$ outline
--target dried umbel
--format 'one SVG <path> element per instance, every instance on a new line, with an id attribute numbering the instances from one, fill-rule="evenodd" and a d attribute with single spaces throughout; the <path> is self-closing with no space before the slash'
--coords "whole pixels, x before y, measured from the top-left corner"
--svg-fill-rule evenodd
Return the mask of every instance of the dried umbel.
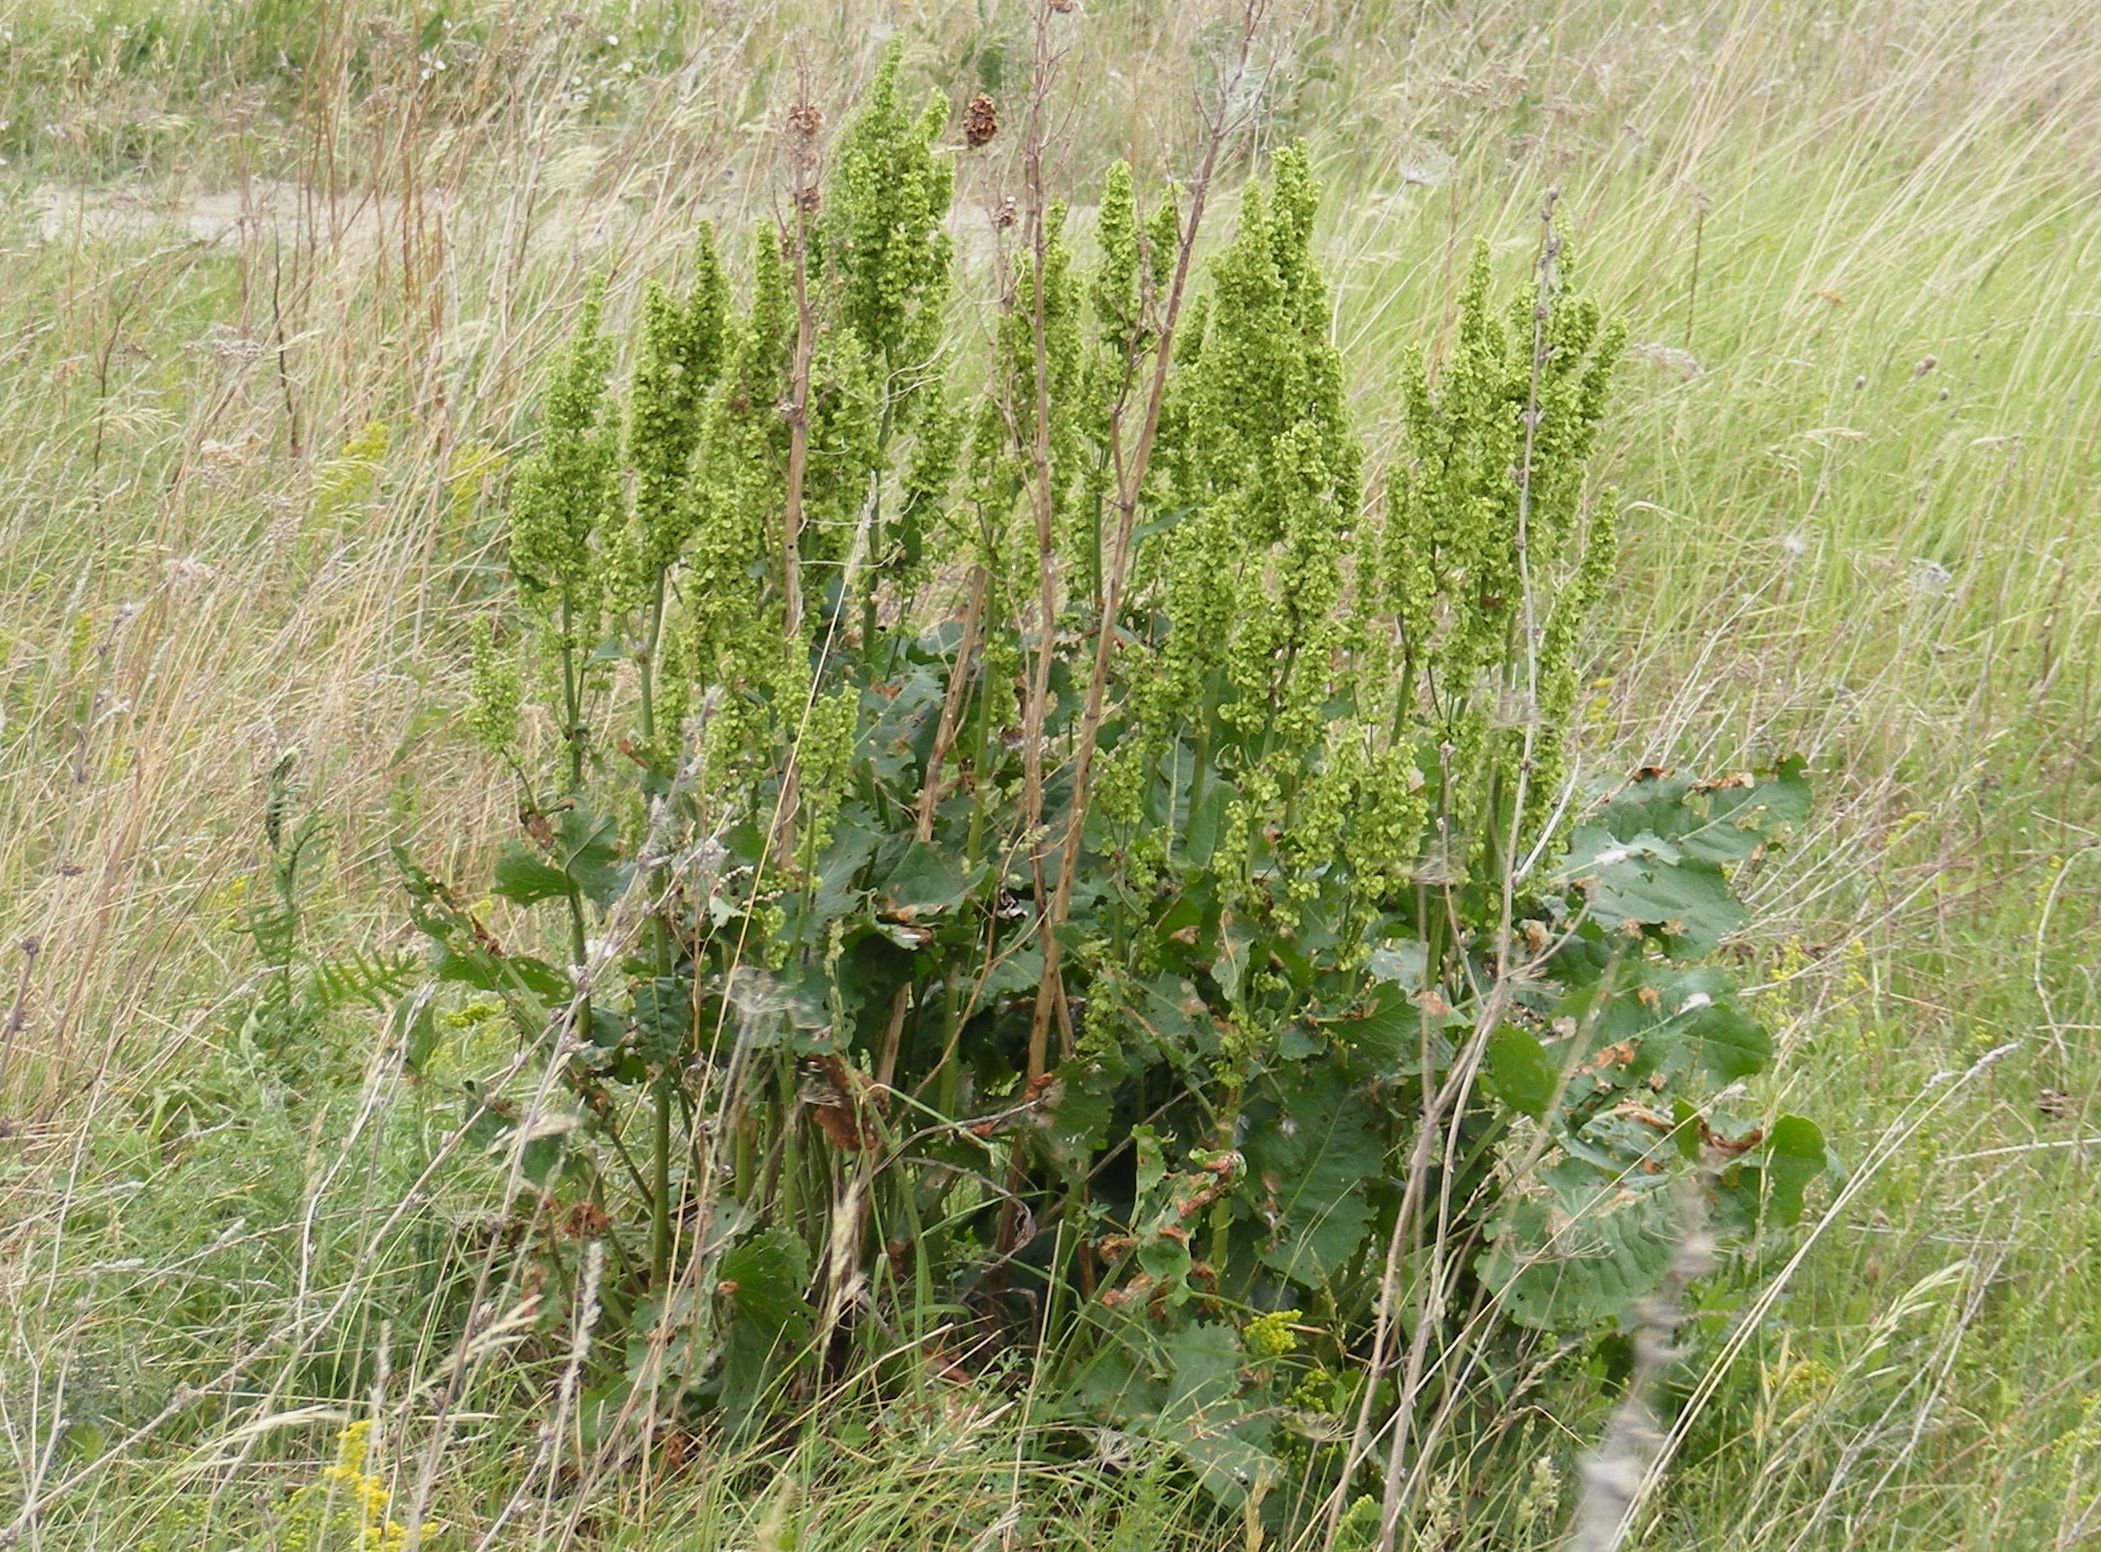
<path id="1" fill-rule="evenodd" d="M 964 115 L 964 134 L 966 142 L 972 148 L 982 147 L 996 137 L 1000 129 L 996 106 L 989 95 L 980 93 L 967 104 Z"/>

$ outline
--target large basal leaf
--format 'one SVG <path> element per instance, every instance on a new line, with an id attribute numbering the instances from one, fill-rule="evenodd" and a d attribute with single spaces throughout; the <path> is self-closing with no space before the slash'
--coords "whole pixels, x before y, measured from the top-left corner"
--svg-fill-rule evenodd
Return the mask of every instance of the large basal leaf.
<path id="1" fill-rule="evenodd" d="M 772 1228 L 755 1231 L 726 1249 L 716 1267 L 716 1290 L 738 1321 L 772 1337 L 796 1330 L 811 1312 L 804 1296 L 809 1267 L 809 1251 L 800 1239 L 783 1229 Z"/>
<path id="2" fill-rule="evenodd" d="M 784 1229 L 772 1228 L 753 1233 L 726 1250 L 718 1264 L 716 1290 L 729 1316 L 724 1337 L 720 1391 L 726 1426 L 733 1436 L 740 1436 L 766 1414 L 770 1387 L 809 1336 L 811 1311 L 805 1296 L 810 1254 L 802 1242 Z"/>
<path id="3" fill-rule="evenodd" d="M 1618 1179 L 1571 1160 L 1550 1168 L 1527 1193 L 1507 1200 L 1490 1229 L 1492 1243 L 1477 1261 L 1480 1274 L 1515 1321 L 1537 1329 L 1566 1332 L 1628 1317 L 1635 1302 L 1657 1289 L 1689 1228 L 1663 1178 L 1630 1176 Z"/>
<path id="4" fill-rule="evenodd" d="M 1806 819 L 1811 801 L 1805 761 L 1794 755 L 1761 776 L 1747 772 L 1705 783 L 1654 771 L 1643 772 L 1608 798 L 1589 822 L 1624 841 L 1646 834 L 1673 843 L 1685 857 L 1717 864 L 1741 860 L 1766 845 L 1782 839 Z"/>
<path id="5" fill-rule="evenodd" d="M 1638 962 L 1626 967 L 1610 998 L 1598 1007 L 1592 1028 L 1595 1044 L 1631 1043 L 1633 1049 L 1624 1069 L 1627 1079 L 1675 1081 L 1695 1073 L 1719 1085 L 1762 1072 L 1772 1056 L 1772 1041 L 1763 1026 L 1737 1003 L 1734 987 L 1725 975 L 1711 968 L 1680 970 L 1651 962 Z"/>
<path id="6" fill-rule="evenodd" d="M 1282 1468 L 1266 1444 L 1275 1431 L 1274 1423 L 1242 1394 L 1244 1354 L 1236 1330 L 1218 1322 L 1196 1322 L 1157 1332 L 1145 1321 L 1119 1321 L 1109 1330 L 1107 1342 L 1090 1357 L 1072 1393 L 1081 1415 L 1116 1425 L 1104 1431 L 1106 1444 L 1127 1450 L 1142 1439 L 1185 1462 L 1208 1497 L 1226 1509 L 1240 1508 L 1258 1483 L 1276 1481 Z"/>
<path id="7" fill-rule="evenodd" d="M 1266 1266 L 1308 1287 L 1323 1286 L 1350 1261 L 1361 1242 L 1372 1213 L 1361 1187 L 1383 1171 L 1384 1155 L 1368 1101 L 1331 1064 L 1314 1062 L 1290 1064 L 1270 1076 L 1270 1102 L 1249 1112 L 1249 1134 L 1243 1147 L 1249 1163 L 1248 1188 L 1269 1231 L 1259 1241 L 1259 1257 Z"/>
<path id="8" fill-rule="evenodd" d="M 981 862 L 966 872 L 946 850 L 917 840 L 910 843 L 878 884 L 878 895 L 884 913 L 906 924 L 951 912 L 961 906 L 984 879 L 987 870 Z"/>
<path id="9" fill-rule="evenodd" d="M 1590 918 L 1606 929 L 1656 933 L 1676 958 L 1704 958 L 1728 934 L 1744 925 L 1748 916 L 1718 864 L 1692 857 L 1670 842 L 1647 832 L 1625 840 L 1600 827 L 1584 826 L 1572 835 L 1570 855 L 1557 873 L 1562 882 L 1581 892 Z"/>
<path id="10" fill-rule="evenodd" d="M 1169 1372 L 1166 1393 L 1160 1409 L 1162 1419 L 1179 1420 L 1217 1412 L 1229 1403 L 1237 1388 L 1242 1351 L 1238 1334 L 1231 1326 L 1220 1323 L 1195 1323 L 1178 1328 L 1166 1337 L 1164 1347 Z"/>
<path id="11" fill-rule="evenodd" d="M 1050 1158 L 1071 1179 L 1081 1178 L 1105 1140 L 1113 1114 L 1114 1080 L 1100 1063 L 1075 1056 L 1060 1064 L 1044 1110 L 1042 1138 Z"/>
<path id="12" fill-rule="evenodd" d="M 1702 958 L 1748 919 L 1725 869 L 1786 838 L 1808 813 L 1809 794 L 1803 761 L 1791 757 L 1762 778 L 1747 773 L 1706 783 L 1646 771 L 1607 798 L 1576 830 L 1557 878 L 1582 892 L 1591 918 L 1606 928 L 1655 933 L 1675 958 Z"/>
<path id="13" fill-rule="evenodd" d="M 893 685 L 864 698 L 864 706 L 873 701 L 878 708 L 861 747 L 872 774 L 885 785 L 903 789 L 913 786 L 935 725 L 945 692 L 944 680 L 923 666 L 914 665 Z"/>
<path id="14" fill-rule="evenodd" d="M 1194 1469 L 1203 1488 L 1214 1501 L 1228 1508 L 1239 1506 L 1259 1480 L 1275 1480 L 1278 1464 L 1256 1441 L 1270 1431 L 1263 1421 L 1250 1416 L 1238 1395 L 1242 1352 L 1238 1335 L 1230 1326 L 1203 1322 L 1173 1331 L 1164 1342 L 1169 1369 L 1166 1400 L 1147 1430 L 1181 1456 Z"/>
<path id="15" fill-rule="evenodd" d="M 1561 1065 L 1529 1031 L 1506 1023 L 1491 1034 L 1486 1049 L 1486 1080 L 1493 1095 L 1511 1109 L 1536 1118 L 1544 1118 L 1564 1085 Z"/>

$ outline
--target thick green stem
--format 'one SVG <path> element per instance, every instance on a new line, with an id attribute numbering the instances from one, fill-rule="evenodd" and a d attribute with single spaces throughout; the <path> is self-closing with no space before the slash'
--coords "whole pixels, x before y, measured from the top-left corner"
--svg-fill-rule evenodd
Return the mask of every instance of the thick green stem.
<path id="1" fill-rule="evenodd" d="M 1186 856 L 1188 836 L 1194 829 L 1205 799 L 1211 761 L 1210 719 L 1207 698 L 1200 698 L 1198 710 L 1198 729 L 1193 751 L 1193 763 L 1187 819 L 1183 838 Z M 1188 859 L 1199 864 L 1210 859 L 1192 858 Z"/>
<path id="2" fill-rule="evenodd" d="M 1414 692 L 1417 663 L 1414 653 L 1411 649 L 1404 655 L 1403 668 L 1399 683 L 1391 729 L 1391 740 L 1396 744 L 1401 742 L 1413 711 Z"/>
<path id="3" fill-rule="evenodd" d="M 567 796 L 576 797 L 583 788 L 582 684 L 576 658 L 572 598 L 565 588 L 560 613 L 560 647 L 566 720 L 564 734 L 568 755 Z M 587 988 L 582 982 L 587 955 L 587 926 L 581 893 L 572 881 L 566 890 L 569 913 L 572 974 L 578 978 L 576 1029 L 580 1038 L 588 1042 L 592 1032 L 592 1017 Z"/>
<path id="4" fill-rule="evenodd" d="M 563 676 L 565 720 L 564 736 L 568 757 L 568 795 L 573 796 L 581 792 L 583 781 L 582 711 L 581 706 L 582 686 L 576 659 L 572 599 L 566 588 L 563 594 L 560 617 L 560 652 Z"/>
<path id="5" fill-rule="evenodd" d="M 670 1161 L 672 1146 L 672 1118 L 677 1080 L 686 1053 L 676 1050 L 665 1055 L 665 1071 L 658 1077 L 653 1094 L 652 1168 L 650 1185 L 652 1286 L 662 1287 L 667 1283 L 671 1256 L 671 1206 Z M 655 662 L 661 639 L 667 581 L 666 572 L 658 572 L 647 612 L 645 633 L 637 655 L 639 675 L 639 729 L 652 772 L 659 753 L 654 698 Z M 645 881 L 650 912 L 649 923 L 654 973 L 660 982 L 672 976 L 674 965 L 670 929 L 657 900 L 660 870 L 652 869 Z M 644 773 L 644 809 L 648 813 L 650 778 Z"/>
<path id="6" fill-rule="evenodd" d="M 666 591 L 666 573 L 658 572 L 653 597 L 648 609 L 646 631 L 637 656 L 639 679 L 639 721 L 642 738 L 651 758 L 655 758 L 656 724 L 654 701 L 655 665 L 661 637 Z"/>
<path id="7" fill-rule="evenodd" d="M 654 1123 L 652 1169 L 652 1285 L 661 1288 L 665 1285 L 670 1263 L 671 1240 L 669 1163 L 671 1142 L 672 1081 L 668 1077 L 658 1081 L 654 1098 Z"/>
<path id="8" fill-rule="evenodd" d="M 1229 1238 L 1233 1214 L 1233 1194 L 1222 1177 L 1210 1209 L 1208 1258 L 1215 1277 L 1222 1277 L 1228 1264 Z M 1218 1151 L 1224 1153 L 1233 1148 L 1240 1110 L 1241 1090 L 1237 1083 L 1228 1093 L 1217 1117 L 1215 1137 Z"/>

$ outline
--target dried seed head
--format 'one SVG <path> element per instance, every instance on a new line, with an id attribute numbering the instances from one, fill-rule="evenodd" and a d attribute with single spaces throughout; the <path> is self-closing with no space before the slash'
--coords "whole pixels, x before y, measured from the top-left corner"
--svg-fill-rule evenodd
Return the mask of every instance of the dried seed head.
<path id="1" fill-rule="evenodd" d="M 1000 231 L 1012 228 L 1018 220 L 1018 212 L 1015 200 L 1009 196 L 1002 199 L 995 215 L 995 224 Z"/>
<path id="2" fill-rule="evenodd" d="M 987 144 L 997 135 L 999 128 L 996 106 L 988 94 L 980 93 L 969 102 L 964 113 L 964 132 L 967 145 L 974 148 Z"/>
<path id="3" fill-rule="evenodd" d="M 823 120 L 822 108 L 812 103 L 797 103 L 788 110 L 787 123 L 791 131 L 805 138 L 813 138 L 821 131 Z"/>

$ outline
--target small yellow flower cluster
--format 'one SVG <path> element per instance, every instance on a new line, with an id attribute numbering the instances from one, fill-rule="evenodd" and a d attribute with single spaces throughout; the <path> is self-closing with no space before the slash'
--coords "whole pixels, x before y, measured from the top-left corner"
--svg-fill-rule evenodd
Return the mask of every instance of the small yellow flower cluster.
<path id="1" fill-rule="evenodd" d="M 398 1552 L 407 1542 L 408 1528 L 388 1517 L 389 1493 L 382 1478 L 366 1470 L 370 1447 L 370 1421 L 358 1421 L 341 1433 L 337 1463 L 325 1469 L 317 1480 L 298 1490 L 288 1503 L 276 1544 L 281 1552 Z M 436 1533 L 436 1525 L 425 1524 L 420 1537 L 427 1540 Z"/>
<path id="2" fill-rule="evenodd" d="M 337 514 L 362 504 L 372 493 L 384 464 L 390 441 L 390 432 L 385 422 L 374 419 L 346 442 L 338 454 L 324 463 L 316 476 L 315 503 L 317 512 L 324 516 Z"/>
<path id="3" fill-rule="evenodd" d="M 1261 1314 L 1249 1321 L 1243 1332 L 1243 1343 L 1247 1352 L 1258 1359 L 1279 1357 L 1297 1350 L 1298 1341 L 1291 1324 L 1301 1318 L 1302 1310 L 1284 1309 Z"/>

